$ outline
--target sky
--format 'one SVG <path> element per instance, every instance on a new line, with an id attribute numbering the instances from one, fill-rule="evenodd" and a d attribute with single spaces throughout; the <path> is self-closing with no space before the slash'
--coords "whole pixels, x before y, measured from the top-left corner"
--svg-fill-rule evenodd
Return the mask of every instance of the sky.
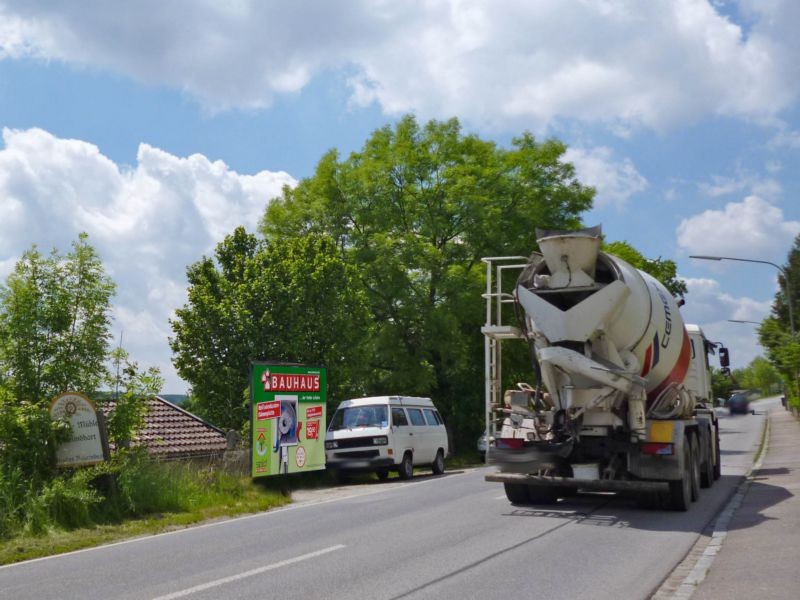
<path id="1" fill-rule="evenodd" d="M 692 254 L 731 256 L 784 264 L 800 225 L 800 7 L 796 0 L 492 0 L 326 1 L 193 0 L 83 1 L 0 0 L 0 282 L 30 246 L 66 252 L 79 232 L 86 231 L 118 286 L 113 315 L 113 335 L 142 367 L 158 366 L 166 378 L 165 393 L 185 393 L 189 387 L 175 372 L 168 343 L 171 315 L 186 302 L 186 267 L 206 255 L 239 224 L 254 232 L 268 202 L 313 172 L 319 158 L 333 147 L 345 155 L 360 148 L 372 131 L 412 113 L 421 121 L 458 117 L 464 129 L 505 147 L 522 132 L 562 140 L 580 181 L 597 189 L 594 207 L 582 217 L 586 225 L 602 224 L 607 241 L 626 240 L 647 256 L 673 259 L 689 287 L 684 319 L 701 325 L 710 339 L 729 345 L 733 367 L 744 366 L 761 352 L 754 326 L 728 320 L 759 321 L 769 314 L 779 271 L 763 264 L 697 261 Z"/>

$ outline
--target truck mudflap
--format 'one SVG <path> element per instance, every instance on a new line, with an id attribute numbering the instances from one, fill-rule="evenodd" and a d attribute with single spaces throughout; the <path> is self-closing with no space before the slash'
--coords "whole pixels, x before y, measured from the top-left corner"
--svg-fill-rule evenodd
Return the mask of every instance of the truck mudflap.
<path id="1" fill-rule="evenodd" d="M 669 484 L 664 481 L 618 480 L 588 479 L 580 479 L 552 476 L 541 476 L 517 473 L 495 473 L 484 476 L 487 482 L 493 482 L 523 484 L 538 487 L 550 487 L 582 489 L 589 491 L 620 492 L 669 492 Z"/>

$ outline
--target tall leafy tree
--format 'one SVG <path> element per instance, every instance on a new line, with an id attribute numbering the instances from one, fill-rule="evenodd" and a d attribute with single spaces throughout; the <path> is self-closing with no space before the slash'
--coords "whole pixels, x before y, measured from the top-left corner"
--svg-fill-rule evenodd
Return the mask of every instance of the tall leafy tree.
<path id="1" fill-rule="evenodd" d="M 214 258 L 205 257 L 188 268 L 188 303 L 176 312 L 172 325 L 174 337 L 170 340 L 177 372 L 192 385 L 193 407 L 216 425 L 240 429 L 249 416 L 245 391 L 249 383 L 249 368 L 252 360 L 273 360 L 325 366 L 331 370 L 330 396 L 335 399 L 359 391 L 363 375 L 357 375 L 364 366 L 364 341 L 369 333 L 365 297 L 353 266 L 345 264 L 332 240 L 322 235 L 298 237 L 267 243 L 239 227 L 217 246 Z"/>
<path id="2" fill-rule="evenodd" d="M 687 286 L 685 281 L 677 277 L 677 265 L 673 260 L 659 258 L 649 259 L 626 241 L 616 241 L 603 244 L 603 251 L 619 257 L 636 268 L 649 274 L 658 280 L 675 296 L 683 297 L 687 292 Z"/>
<path id="3" fill-rule="evenodd" d="M 268 241 L 282 243 L 299 235 L 320 234 L 332 237 L 349 264 L 354 265 L 367 291 L 376 331 L 371 340 L 369 392 L 431 394 L 463 440 L 476 435 L 481 428 L 483 359 L 480 325 L 483 313 L 484 269 L 480 257 L 496 255 L 528 255 L 535 247 L 535 228 L 568 229 L 580 226 L 579 214 L 591 206 L 594 190 L 578 183 L 572 166 L 562 160 L 566 146 L 554 140 L 539 142 L 526 133 L 515 139 L 508 150 L 463 132 L 457 119 L 429 122 L 422 127 L 410 116 L 374 132 L 360 150 L 343 159 L 334 149 L 323 156 L 313 175 L 268 205 L 261 229 Z"/>
<path id="4" fill-rule="evenodd" d="M 100 258 L 88 241 L 87 235 L 82 233 L 72 245 L 72 250 L 63 256 L 55 250 L 45 257 L 34 247 L 24 254 L 0 291 L 0 364 L 5 383 L 18 401 L 45 402 L 58 393 L 69 389 L 91 393 L 96 390 L 107 374 L 105 364 L 110 338 L 110 301 L 115 291 L 115 284 L 105 273 Z"/>
<path id="5" fill-rule="evenodd" d="M 768 358 L 782 376 L 788 394 L 795 404 L 800 403 L 800 335 L 791 332 L 789 313 L 789 301 L 791 303 L 796 329 L 800 328 L 798 324 L 798 308 L 800 304 L 800 234 L 795 239 L 783 269 L 788 275 L 789 282 L 782 273 L 779 278 L 780 291 L 776 294 L 771 316 L 764 320 L 758 330 L 760 343 L 766 349 Z"/>
<path id="6" fill-rule="evenodd" d="M 772 364 L 765 357 L 757 356 L 745 368 L 734 370 L 733 377 L 739 387 L 758 390 L 764 395 L 769 394 L 773 387 L 781 382 L 781 378 L 779 374 Z"/>
<path id="7" fill-rule="evenodd" d="M 100 259 L 82 233 L 65 256 L 55 250 L 44 256 L 34 246 L 24 254 L 0 289 L 0 486 L 3 490 L 0 512 L 12 519 L 22 519 L 20 511 L 25 497 L 35 493 L 55 472 L 55 449 L 69 435 L 69 424 L 50 420 L 49 400 L 58 393 L 69 389 L 91 393 L 97 389 L 106 374 L 104 363 L 110 337 L 109 328 L 110 301 L 116 286 L 105 274 Z M 4 525 L 0 516 L 0 531 Z"/>

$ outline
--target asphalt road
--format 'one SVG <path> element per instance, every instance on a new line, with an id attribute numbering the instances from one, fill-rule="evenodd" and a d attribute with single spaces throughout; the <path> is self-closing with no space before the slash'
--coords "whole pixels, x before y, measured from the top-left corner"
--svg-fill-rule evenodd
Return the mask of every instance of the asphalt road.
<path id="1" fill-rule="evenodd" d="M 371 483 L 304 495 L 301 502 L 285 509 L 0 568 L 0 599 L 115 598 L 125 599 L 298 598 L 546 598 L 647 598 L 683 557 L 725 502 L 750 465 L 759 443 L 764 414 L 730 417 L 723 408 L 721 414 L 723 477 L 685 513 L 641 510 L 630 499 L 608 494 L 583 495 L 559 503 L 550 510 L 525 509 L 508 504 L 501 485 L 484 482 L 485 468 L 418 478 L 410 482 Z M 761 414 L 763 404 L 752 405 Z"/>

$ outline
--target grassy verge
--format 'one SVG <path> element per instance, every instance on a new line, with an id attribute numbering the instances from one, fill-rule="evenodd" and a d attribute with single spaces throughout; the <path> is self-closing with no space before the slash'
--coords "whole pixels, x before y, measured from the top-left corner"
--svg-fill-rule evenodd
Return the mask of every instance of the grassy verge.
<path id="1" fill-rule="evenodd" d="M 174 530 L 213 519 L 260 512 L 287 504 L 291 500 L 283 494 L 243 480 L 240 494 L 226 499 L 218 498 L 216 504 L 183 511 L 157 513 L 116 523 L 97 525 L 68 530 L 53 526 L 40 535 L 20 535 L 0 542 L 0 564 L 6 564 L 95 546 L 131 538 Z"/>
<path id="2" fill-rule="evenodd" d="M 83 549 L 133 538 L 176 530 L 211 520 L 261 512 L 288 504 L 294 490 L 328 488 L 339 484 L 330 472 L 319 471 L 253 481 L 248 477 L 237 477 L 181 465 L 164 465 L 130 462 L 117 475 L 117 488 L 126 488 L 122 494 L 119 489 L 88 509 L 85 522 L 78 524 L 66 524 L 62 514 L 75 510 L 75 504 L 64 504 L 65 500 L 59 496 L 42 509 L 37 527 L 21 525 L 8 539 L 0 539 L 0 565 Z M 477 454 L 473 455 L 452 457 L 447 460 L 446 469 L 451 470 L 482 465 Z M 353 476 L 353 483 L 366 482 L 376 478 L 373 473 Z M 431 472 L 429 467 L 420 467 L 414 470 L 419 474 Z M 79 486 L 73 479 L 59 485 Z"/>
<path id="3" fill-rule="evenodd" d="M 290 500 L 284 496 L 259 490 L 255 490 L 233 503 L 219 505 L 191 511 L 161 513 L 116 524 L 98 525 L 71 530 L 62 530 L 54 528 L 41 535 L 22 535 L 0 542 L 0 565 L 83 549 L 146 535 L 176 530 L 212 519 L 265 511 L 286 504 Z"/>
<path id="4" fill-rule="evenodd" d="M 64 472 L 38 486 L 28 485 L 19 475 L 0 479 L 0 565 L 89 547 L 137 536 L 162 532 L 212 519 L 264 511 L 290 502 L 287 490 L 251 482 L 249 477 L 232 475 L 209 465 L 152 461 L 143 452 L 134 451 L 118 455 L 108 463 L 80 470 Z"/>

